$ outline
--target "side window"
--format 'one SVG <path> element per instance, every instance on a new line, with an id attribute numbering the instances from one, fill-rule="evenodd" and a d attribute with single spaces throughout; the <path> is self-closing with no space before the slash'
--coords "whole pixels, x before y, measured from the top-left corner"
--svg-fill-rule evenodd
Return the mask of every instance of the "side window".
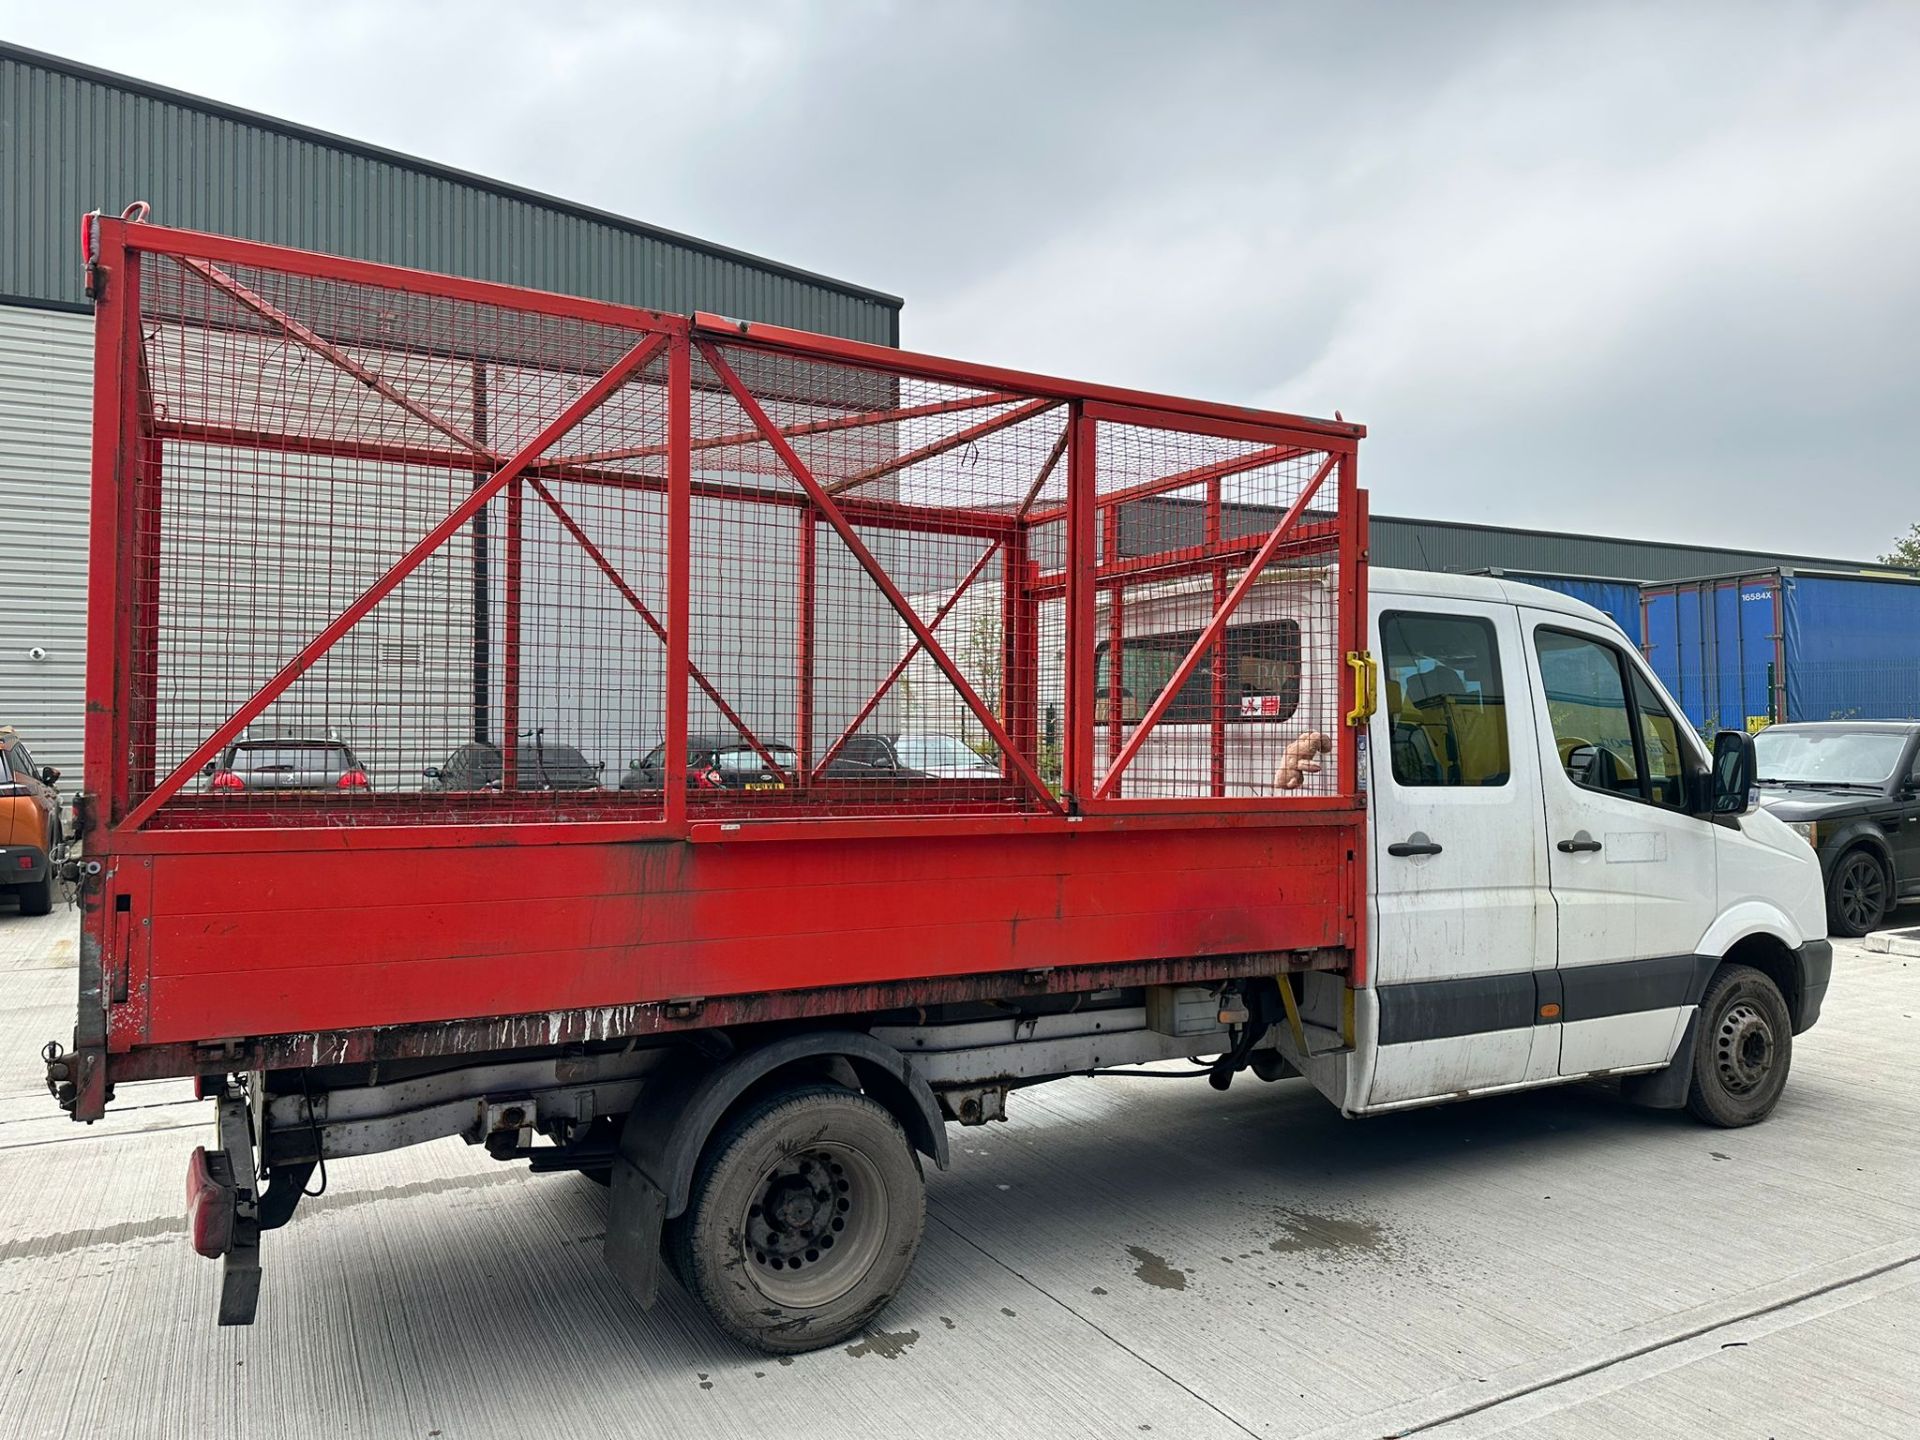
<path id="1" fill-rule="evenodd" d="M 1300 698 L 1301 632 L 1297 621 L 1283 619 L 1229 627 L 1225 639 L 1225 724 L 1246 721 L 1284 722 L 1294 716 Z M 1128 724 L 1139 721 L 1165 688 L 1201 633 L 1197 629 L 1175 633 L 1129 637 L 1122 642 L 1120 676 L 1121 719 Z M 1213 719 L 1213 677 L 1218 647 L 1202 658 L 1163 715 L 1165 724 L 1210 724 Z M 1112 695 L 1110 645 L 1104 641 L 1096 648 L 1095 723 L 1106 723 Z"/>
<path id="2" fill-rule="evenodd" d="M 868 767 L 891 768 L 890 759 L 883 743 L 877 740 L 866 738 L 855 738 L 847 742 L 840 752 L 841 758 L 849 763 Z"/>
<path id="3" fill-rule="evenodd" d="M 1685 807 L 1685 763 L 1676 723 L 1643 679 L 1614 647 L 1581 635 L 1541 627 L 1535 637 L 1549 717 L 1561 765 L 1572 782 L 1584 788 L 1641 799 L 1678 809 Z"/>
<path id="4" fill-rule="evenodd" d="M 24 742 L 16 741 L 8 753 L 11 768 L 16 775 L 31 778 L 37 778 L 37 768 Z"/>
<path id="5" fill-rule="evenodd" d="M 1506 785 L 1511 769 L 1505 701 L 1495 633 L 1489 621 L 1470 617 L 1390 612 L 1381 619 L 1386 717 L 1389 723 L 1393 777 L 1399 785 L 1411 787 L 1478 787 Z"/>
<path id="6" fill-rule="evenodd" d="M 1301 637 L 1299 625 L 1290 619 L 1229 628 L 1226 635 L 1227 686 L 1225 719 L 1284 721 L 1293 717 L 1300 699 Z"/>
<path id="7" fill-rule="evenodd" d="M 1686 792 L 1684 760 L 1676 724 L 1639 671 L 1630 668 L 1632 687 L 1651 798 L 1656 803 L 1674 809 L 1686 809 Z"/>

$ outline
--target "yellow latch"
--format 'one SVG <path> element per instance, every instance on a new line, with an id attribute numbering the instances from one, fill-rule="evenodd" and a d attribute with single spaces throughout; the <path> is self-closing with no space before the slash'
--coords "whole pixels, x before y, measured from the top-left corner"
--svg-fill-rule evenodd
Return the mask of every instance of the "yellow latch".
<path id="1" fill-rule="evenodd" d="M 1355 727 L 1362 726 L 1372 717 L 1377 707 L 1377 666 L 1369 651 L 1355 651 L 1347 653 L 1346 662 L 1353 673 L 1354 685 L 1354 707 L 1346 716 L 1347 725 Z"/>

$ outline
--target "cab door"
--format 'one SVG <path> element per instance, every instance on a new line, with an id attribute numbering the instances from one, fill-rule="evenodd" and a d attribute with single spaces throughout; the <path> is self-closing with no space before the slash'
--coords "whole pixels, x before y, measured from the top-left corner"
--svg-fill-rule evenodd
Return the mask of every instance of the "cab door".
<path id="1" fill-rule="evenodd" d="M 1372 875 L 1371 977 L 1377 1009 L 1376 1054 L 1363 1108 L 1376 1108 L 1556 1076 L 1559 1030 L 1537 1014 L 1537 974 L 1555 966 L 1555 928 L 1545 862 L 1541 854 L 1539 781 L 1534 713 L 1523 692 L 1527 670 L 1514 606 L 1453 599 L 1408 599 L 1380 596 L 1374 646 L 1382 666 L 1382 697 L 1368 733 Z"/>
<path id="2" fill-rule="evenodd" d="M 1562 1076 L 1663 1063 L 1669 1058 L 1714 962 L 1697 951 L 1718 910 L 1714 826 L 1689 812 L 1689 776 L 1706 762 L 1686 743 L 1679 722 L 1615 632 L 1560 613 L 1520 610 L 1536 718 L 1546 823 L 1544 853 L 1550 872 L 1558 935 L 1557 993 L 1542 999 L 1560 1006 Z"/>

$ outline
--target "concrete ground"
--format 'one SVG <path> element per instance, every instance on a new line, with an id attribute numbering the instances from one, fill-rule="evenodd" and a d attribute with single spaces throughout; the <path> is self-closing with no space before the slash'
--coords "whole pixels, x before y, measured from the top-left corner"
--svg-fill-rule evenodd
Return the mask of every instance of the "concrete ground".
<path id="1" fill-rule="evenodd" d="M 579 1177 L 533 1177 L 453 1140 L 333 1167 L 328 1192 L 272 1237 L 259 1323 L 243 1331 L 213 1326 L 214 1267 L 192 1255 L 181 1232 L 183 1166 L 207 1115 L 180 1082 L 123 1087 L 110 1119 L 86 1129 L 65 1120 L 40 1085 L 38 1045 L 72 1027 L 75 925 L 70 911 L 31 921 L 0 901 L 0 1436 L 200 1436 L 1029 1436 L 1912 1436 L 1920 1432 L 1920 960 L 1842 944 L 1824 1022 L 1797 1043 L 1793 1083 L 1768 1124 L 1732 1133 L 1629 1108 L 1597 1087 L 1562 1090 L 1346 1123 L 1301 1084 L 1240 1080 L 1224 1098 L 1197 1082 L 1080 1079 L 1015 1096 L 1011 1123 L 955 1132 L 955 1168 L 931 1179 L 928 1234 L 908 1289 L 863 1340 L 779 1362 L 722 1338 L 676 1288 L 643 1313 L 611 1282 L 599 1258 L 605 1194 Z"/>

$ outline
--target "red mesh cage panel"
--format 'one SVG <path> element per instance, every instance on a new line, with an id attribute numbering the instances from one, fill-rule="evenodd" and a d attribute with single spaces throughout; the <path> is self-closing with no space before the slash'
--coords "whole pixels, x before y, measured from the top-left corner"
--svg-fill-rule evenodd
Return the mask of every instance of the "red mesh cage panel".
<path id="1" fill-rule="evenodd" d="M 109 523 L 110 666 L 99 672 L 89 765 L 110 826 L 132 829 L 614 823 L 641 834 L 758 822 L 919 816 L 1014 824 L 1115 811 L 1353 806 L 1357 787 L 1349 653 L 1362 648 L 1363 515 L 1351 470 L 1358 428 L 1071 384 L 701 316 L 681 318 L 108 221 L 118 263 L 101 305 L 100 430 L 115 450 L 95 508 Z"/>

